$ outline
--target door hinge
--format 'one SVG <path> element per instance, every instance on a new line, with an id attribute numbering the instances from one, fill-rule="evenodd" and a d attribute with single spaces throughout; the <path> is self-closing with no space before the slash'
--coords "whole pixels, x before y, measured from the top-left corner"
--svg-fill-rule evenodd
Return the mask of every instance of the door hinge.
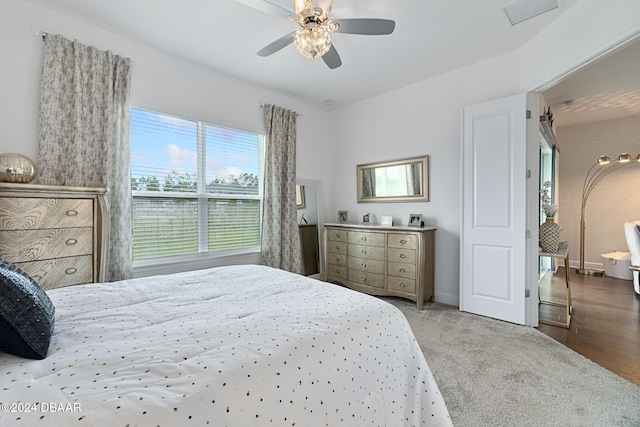
<path id="1" fill-rule="evenodd" d="M 531 177 L 531 170 L 527 169 L 526 172 L 526 179 L 530 179 Z"/>
<path id="2" fill-rule="evenodd" d="M 525 298 L 529 298 L 530 296 L 530 291 L 529 289 L 525 289 Z"/>
<path id="3" fill-rule="evenodd" d="M 529 229 L 527 229 L 525 235 L 526 238 L 529 239 L 531 238 L 531 234 Z"/>
<path id="4" fill-rule="evenodd" d="M 532 118 L 532 114 L 531 110 L 526 110 L 526 117 L 527 119 L 531 119 Z"/>

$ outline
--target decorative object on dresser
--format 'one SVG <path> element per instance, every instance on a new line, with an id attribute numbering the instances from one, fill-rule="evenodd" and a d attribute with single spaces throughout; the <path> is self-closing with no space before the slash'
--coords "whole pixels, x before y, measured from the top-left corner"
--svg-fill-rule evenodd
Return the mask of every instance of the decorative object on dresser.
<path id="1" fill-rule="evenodd" d="M 433 301 L 434 293 L 434 269 L 435 235 L 436 227 L 413 228 L 348 224 L 328 224 L 324 227 L 324 281 L 339 283 L 355 290 L 374 295 L 385 295 L 403 297 L 416 302 L 418 309 L 422 309 L 425 300 Z"/>
<path id="2" fill-rule="evenodd" d="M 346 223 L 348 220 L 348 211 L 338 211 L 338 218 L 339 222 L 344 223 Z"/>
<path id="3" fill-rule="evenodd" d="M 0 183 L 0 258 L 11 262 L 32 277 L 44 290 L 71 285 L 104 281 L 108 255 L 107 242 L 109 219 L 104 197 L 108 189 L 100 188 L 53 186 L 31 184 Z"/>
<path id="4" fill-rule="evenodd" d="M 409 218 L 408 225 L 408 226 L 413 227 L 419 227 L 424 226 L 424 224 L 422 220 L 422 215 L 420 214 L 411 214 Z"/>
<path id="5" fill-rule="evenodd" d="M 382 216 L 381 217 L 381 225 L 386 226 L 393 226 L 393 216 L 388 216 L 384 215 Z"/>
<path id="6" fill-rule="evenodd" d="M 36 179 L 38 170 L 35 163 L 29 158 L 21 154 L 13 153 L 4 153 L 0 155 L 0 182 L 29 183 Z"/>
<path id="7" fill-rule="evenodd" d="M 370 222 L 370 212 L 369 214 L 368 212 L 363 215 L 363 219 L 362 220 L 363 224 L 369 224 Z"/>

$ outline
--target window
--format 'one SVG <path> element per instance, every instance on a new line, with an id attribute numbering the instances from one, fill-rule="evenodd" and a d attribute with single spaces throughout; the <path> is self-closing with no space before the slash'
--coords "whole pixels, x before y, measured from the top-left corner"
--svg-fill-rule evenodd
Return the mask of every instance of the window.
<path id="1" fill-rule="evenodd" d="M 203 253 L 220 253 L 225 251 L 255 249 L 260 246 L 260 218 L 262 194 L 260 185 L 263 138 L 259 135 L 139 109 L 131 108 L 130 140 L 133 207 L 133 252 L 135 261 L 165 257 Z"/>

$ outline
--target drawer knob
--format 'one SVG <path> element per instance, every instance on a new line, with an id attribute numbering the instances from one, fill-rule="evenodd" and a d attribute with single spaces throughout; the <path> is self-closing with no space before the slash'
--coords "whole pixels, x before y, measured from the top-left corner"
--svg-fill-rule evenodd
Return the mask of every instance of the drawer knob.
<path id="1" fill-rule="evenodd" d="M 336 247 L 336 250 L 340 250 L 340 246 L 336 245 L 335 249 Z"/>
<path id="2" fill-rule="evenodd" d="M 72 267 L 71 268 L 67 268 L 65 271 L 66 274 L 73 274 L 77 272 L 77 269 Z"/>
<path id="3" fill-rule="evenodd" d="M 362 250 L 361 252 L 364 256 L 365 254 L 366 256 L 367 252 L 366 250 Z"/>
<path id="4" fill-rule="evenodd" d="M 72 238 L 65 241 L 67 242 L 64 242 L 68 245 L 73 245 L 77 244 L 77 240 Z"/>
<path id="5" fill-rule="evenodd" d="M 407 271 L 403 268 L 401 268 L 400 267 L 399 272 L 404 273 Z"/>
<path id="6" fill-rule="evenodd" d="M 400 282 L 399 285 L 399 286 L 404 288 L 405 286 L 406 288 L 406 284 L 404 282 Z"/>
<path id="7" fill-rule="evenodd" d="M 336 261 L 340 261 L 340 258 L 338 257 L 336 257 Z"/>
<path id="8" fill-rule="evenodd" d="M 66 213 L 67 216 L 71 216 L 71 217 L 79 215 L 77 214 L 79 213 L 75 210 L 68 210 Z"/>
<path id="9" fill-rule="evenodd" d="M 366 281 L 366 277 L 365 276 L 361 276 L 360 278 L 362 281 Z"/>
<path id="10" fill-rule="evenodd" d="M 362 237 L 361 241 L 362 240 L 363 241 L 367 241 L 367 238 L 366 237 Z"/>
<path id="11" fill-rule="evenodd" d="M 407 243 L 408 242 L 404 239 L 403 239 L 399 241 L 401 242 L 400 243 L 403 245 Z"/>
<path id="12" fill-rule="evenodd" d="M 336 237 L 339 238 L 341 237 L 341 234 L 340 233 L 336 233 Z"/>
<path id="13" fill-rule="evenodd" d="M 360 265 L 364 268 L 365 268 L 368 266 L 364 263 Z"/>
<path id="14" fill-rule="evenodd" d="M 400 254 L 400 258 L 404 259 L 405 257 L 406 259 L 406 255 L 404 254 Z"/>

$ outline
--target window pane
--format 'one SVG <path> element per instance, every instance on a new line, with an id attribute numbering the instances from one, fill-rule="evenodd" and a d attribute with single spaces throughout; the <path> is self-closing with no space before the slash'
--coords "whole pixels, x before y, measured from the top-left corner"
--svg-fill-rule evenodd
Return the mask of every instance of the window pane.
<path id="1" fill-rule="evenodd" d="M 190 254 L 198 253 L 198 203 L 196 199 L 163 198 L 154 198 L 134 197 L 133 202 L 133 251 L 135 260 Z"/>
<path id="2" fill-rule="evenodd" d="M 205 129 L 206 147 L 206 173 L 207 193 L 215 194 L 258 195 L 259 139 L 258 135 L 231 129 L 207 125 Z"/>
<path id="3" fill-rule="evenodd" d="M 209 251 L 217 251 L 248 248 L 255 247 L 260 245 L 260 200 L 237 200 L 211 199 L 208 203 L 208 247 Z"/>
<path id="4" fill-rule="evenodd" d="M 132 186 L 133 191 L 156 191 L 193 192 L 197 191 L 197 145 L 198 141 L 197 122 L 182 119 L 153 112 L 131 108 L 130 113 L 131 120 L 130 131 Z"/>

